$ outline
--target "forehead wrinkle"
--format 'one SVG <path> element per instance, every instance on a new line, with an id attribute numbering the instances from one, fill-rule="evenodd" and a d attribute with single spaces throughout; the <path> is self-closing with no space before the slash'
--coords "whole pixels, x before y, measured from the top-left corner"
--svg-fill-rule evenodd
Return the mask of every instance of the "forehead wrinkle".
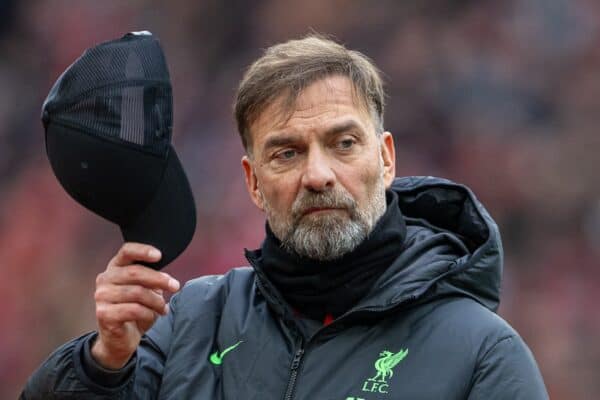
<path id="1" fill-rule="evenodd" d="M 316 107 L 320 107 L 324 104 L 333 105 L 346 105 L 351 106 L 356 109 L 360 113 L 371 118 L 371 112 L 367 99 L 363 99 L 359 94 L 357 89 L 347 76 L 334 74 L 315 81 L 310 84 L 298 93 L 283 92 L 272 104 L 278 108 L 279 113 L 283 118 L 284 122 L 292 118 L 294 114 L 307 112 Z"/>
<path id="2" fill-rule="evenodd" d="M 301 112 L 322 104 L 331 104 L 333 99 L 337 100 L 332 104 L 344 104 L 358 106 L 354 98 L 354 91 L 353 84 L 347 78 L 340 76 L 330 76 L 330 77 L 316 81 L 301 91 L 296 98 L 292 105 L 295 111 Z"/>

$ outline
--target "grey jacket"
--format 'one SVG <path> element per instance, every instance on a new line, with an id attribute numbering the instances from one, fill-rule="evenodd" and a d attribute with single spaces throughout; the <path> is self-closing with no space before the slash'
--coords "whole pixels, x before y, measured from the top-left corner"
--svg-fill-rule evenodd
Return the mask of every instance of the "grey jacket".
<path id="1" fill-rule="evenodd" d="M 89 358 L 89 345 L 94 333 L 77 338 L 57 349 L 32 376 L 23 391 L 22 399 L 158 399 L 297 400 L 492 400 L 496 399 L 527 400 L 547 399 L 548 395 L 532 354 L 518 334 L 495 312 L 498 306 L 502 264 L 502 249 L 497 226 L 469 189 L 445 180 L 429 177 L 412 177 L 394 180 L 393 189 L 399 196 L 399 204 L 408 226 L 405 249 L 364 298 L 349 311 L 326 326 L 297 318 L 278 292 L 250 267 L 234 269 L 222 276 L 207 276 L 190 281 L 171 301 L 171 314 L 161 318 L 145 336 L 134 357 L 121 372 L 104 371 Z M 250 263 L 254 263 L 254 253 L 247 252 Z"/>

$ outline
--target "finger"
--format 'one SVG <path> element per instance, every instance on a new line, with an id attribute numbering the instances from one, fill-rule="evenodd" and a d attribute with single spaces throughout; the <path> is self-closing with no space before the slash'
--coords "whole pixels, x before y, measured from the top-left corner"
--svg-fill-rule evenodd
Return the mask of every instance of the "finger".
<path id="1" fill-rule="evenodd" d="M 126 242 L 121 247 L 109 264 L 115 266 L 123 266 L 142 261 L 153 262 L 159 261 L 162 255 L 158 249 L 150 245 L 132 242 Z"/>
<path id="2" fill-rule="evenodd" d="M 157 319 L 158 315 L 153 310 L 138 303 L 121 303 L 117 304 L 107 303 L 99 303 L 96 307 L 96 314 L 97 320 L 100 326 L 108 326 L 133 321 L 146 325 L 150 325 Z"/>
<path id="3" fill-rule="evenodd" d="M 95 296 L 96 303 L 110 303 L 114 304 L 123 303 L 138 303 L 146 307 L 151 309 L 158 314 L 165 315 L 167 312 L 166 302 L 162 295 L 158 294 L 153 290 L 141 286 L 133 285 L 104 285 L 96 289 Z"/>
<path id="4" fill-rule="evenodd" d="M 144 266 L 134 264 L 122 267 L 110 268 L 98 276 L 96 284 L 99 287 L 105 284 L 128 285 L 136 285 L 143 286 L 149 289 L 176 292 L 180 287 L 180 283 L 168 274 L 163 272 L 160 272 Z"/>

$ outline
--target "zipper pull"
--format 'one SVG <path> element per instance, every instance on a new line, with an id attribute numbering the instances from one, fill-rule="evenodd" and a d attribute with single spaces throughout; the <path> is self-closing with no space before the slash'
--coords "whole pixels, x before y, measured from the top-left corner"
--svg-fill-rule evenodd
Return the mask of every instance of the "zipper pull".
<path id="1" fill-rule="evenodd" d="M 299 367 L 302 356 L 304 352 L 304 349 L 300 348 L 295 354 L 291 367 L 291 370 L 295 370 Z"/>

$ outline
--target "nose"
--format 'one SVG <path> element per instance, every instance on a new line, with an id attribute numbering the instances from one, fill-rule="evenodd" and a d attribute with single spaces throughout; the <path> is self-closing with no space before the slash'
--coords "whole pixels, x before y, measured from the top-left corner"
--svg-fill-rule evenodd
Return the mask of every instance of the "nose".
<path id="1" fill-rule="evenodd" d="M 331 167 L 330 161 L 322 151 L 314 149 L 309 152 L 306 161 L 305 169 L 302 176 L 302 184 L 305 189 L 312 191 L 321 192 L 331 189 L 334 185 L 336 177 L 334 172 Z"/>

